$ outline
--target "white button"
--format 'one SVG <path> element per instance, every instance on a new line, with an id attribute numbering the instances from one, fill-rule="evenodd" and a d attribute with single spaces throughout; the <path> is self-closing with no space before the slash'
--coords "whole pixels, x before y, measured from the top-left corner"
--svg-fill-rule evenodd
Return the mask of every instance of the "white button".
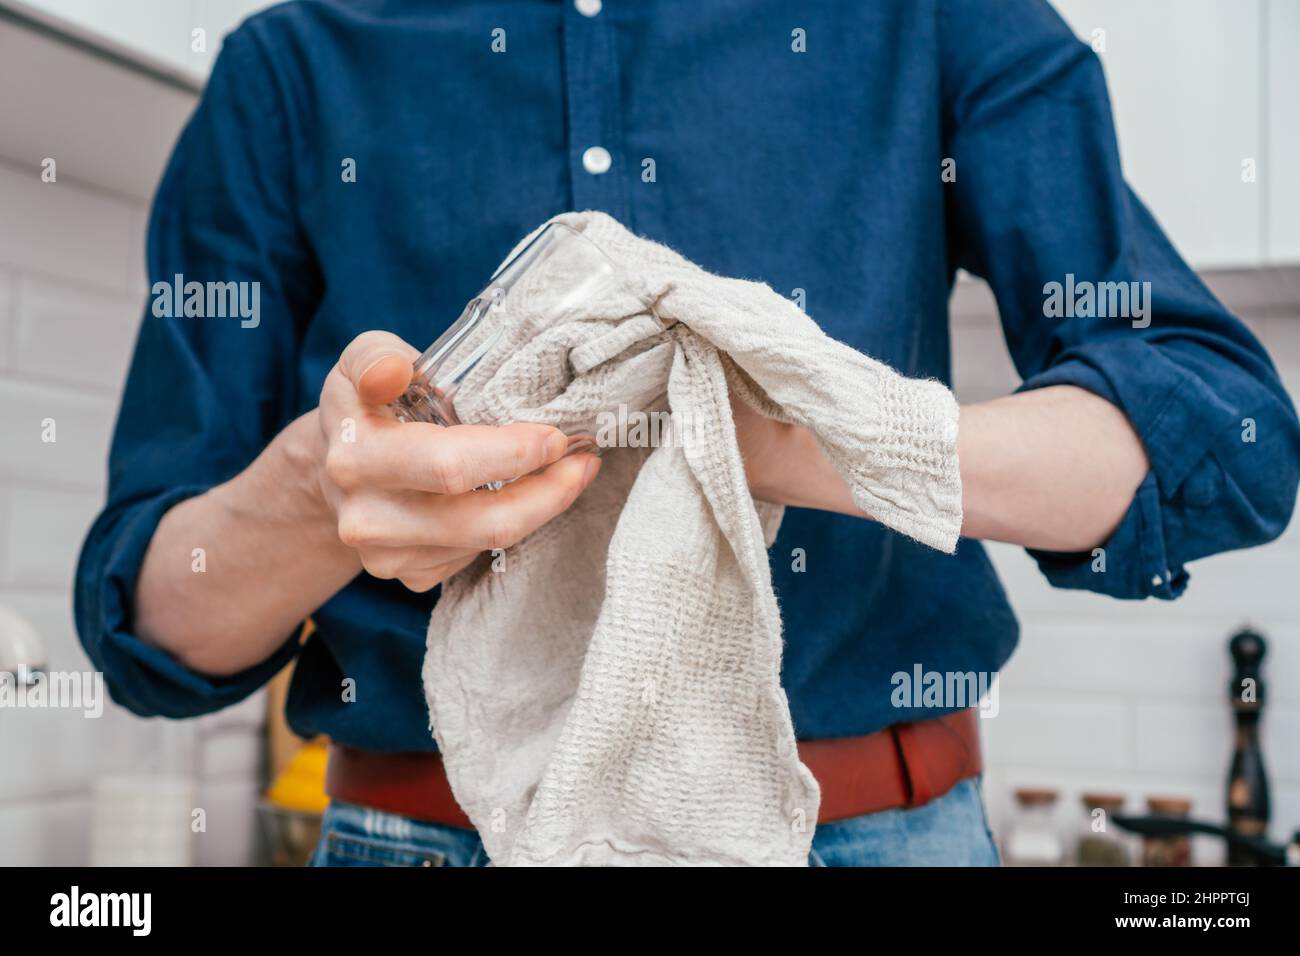
<path id="1" fill-rule="evenodd" d="M 594 175 L 599 175 L 608 171 L 612 162 L 611 155 L 605 148 L 598 146 L 593 146 L 584 151 L 582 159 L 583 165 L 586 171 Z"/>
<path id="2" fill-rule="evenodd" d="M 1157 575 L 1152 578 L 1152 585 L 1157 587 L 1162 584 L 1161 576 Z"/>
<path id="3" fill-rule="evenodd" d="M 595 17 L 602 11 L 602 0 L 575 0 L 575 6 L 578 12 L 587 17 Z"/>

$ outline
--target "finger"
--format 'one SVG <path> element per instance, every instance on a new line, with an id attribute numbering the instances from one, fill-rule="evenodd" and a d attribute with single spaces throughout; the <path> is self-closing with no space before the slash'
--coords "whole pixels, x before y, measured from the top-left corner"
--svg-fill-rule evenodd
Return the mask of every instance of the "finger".
<path id="1" fill-rule="evenodd" d="M 319 399 L 319 405 L 323 422 L 337 422 L 348 417 L 355 421 L 379 410 L 365 405 L 361 402 L 354 385 L 343 373 L 337 364 L 327 375 Z"/>
<path id="2" fill-rule="evenodd" d="M 403 576 L 398 580 L 409 590 L 416 593 L 426 593 L 443 582 L 442 578 L 430 573 L 422 573 L 418 575 Z"/>
<path id="3" fill-rule="evenodd" d="M 353 386 L 362 403 L 368 405 L 384 405 L 398 398 L 411 382 L 414 361 L 419 355 L 419 351 L 394 334 L 385 331 L 373 330 L 361 334 L 352 340 L 340 356 L 338 366 L 343 375 Z"/>
<path id="4" fill-rule="evenodd" d="M 451 496 L 441 501 L 436 520 L 445 541 L 486 550 L 507 549 L 570 507 L 583 490 L 593 481 L 600 468 L 600 458 L 590 454 L 579 454 L 567 457 L 549 466 L 541 473 L 523 478 L 495 492 L 480 491 L 469 495 Z"/>
<path id="5" fill-rule="evenodd" d="M 376 423 L 356 442 L 333 449 L 343 472 L 354 482 L 384 489 L 404 489 L 459 496 L 491 482 L 508 481 L 531 473 L 563 457 L 569 445 L 565 434 L 552 426 L 522 423 L 499 426 L 462 425 L 446 427 L 421 422 L 395 423 Z"/>
<path id="6" fill-rule="evenodd" d="M 400 578 L 412 573 L 424 573 L 455 561 L 471 558 L 482 552 L 478 549 L 415 545 L 403 545 L 391 546 L 386 542 L 370 540 L 349 545 L 357 551 L 365 571 L 373 577 L 387 580 Z M 340 537 L 356 541 L 360 535 L 349 525 L 340 530 Z"/>
<path id="7" fill-rule="evenodd" d="M 426 571 L 414 572 L 399 579 L 409 589 L 418 593 L 423 593 L 446 581 L 473 563 L 479 552 L 475 552 L 467 557 L 452 562 L 448 562 Z"/>
<path id="8" fill-rule="evenodd" d="M 505 486 L 500 492 L 480 491 L 459 495 L 374 495 L 344 505 L 339 514 L 339 534 L 344 543 L 360 549 L 376 547 L 382 549 L 426 548 L 462 549 L 472 552 L 509 547 L 566 508 L 590 481 L 585 469 L 592 466 L 592 479 L 600 461 L 593 455 L 573 455 L 549 466 L 546 470 Z M 389 564 L 383 555 L 375 555 L 370 564 L 395 576 L 395 565 Z"/>

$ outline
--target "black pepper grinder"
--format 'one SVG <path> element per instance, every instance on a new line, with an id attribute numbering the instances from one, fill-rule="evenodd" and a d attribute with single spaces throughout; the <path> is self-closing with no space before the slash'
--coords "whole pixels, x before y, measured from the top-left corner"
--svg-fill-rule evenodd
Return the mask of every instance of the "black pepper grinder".
<path id="1" fill-rule="evenodd" d="M 1235 671 L 1230 688 L 1230 698 L 1235 724 L 1235 741 L 1227 789 L 1228 823 L 1235 832 L 1254 837 L 1265 837 L 1270 815 L 1270 803 L 1268 785 L 1259 738 L 1259 726 L 1264 700 L 1264 686 L 1261 676 L 1261 666 L 1267 647 L 1265 639 L 1253 630 L 1243 629 L 1229 640 L 1229 650 L 1234 661 Z M 1252 865 L 1252 859 L 1229 847 L 1228 864 L 1232 866 Z"/>

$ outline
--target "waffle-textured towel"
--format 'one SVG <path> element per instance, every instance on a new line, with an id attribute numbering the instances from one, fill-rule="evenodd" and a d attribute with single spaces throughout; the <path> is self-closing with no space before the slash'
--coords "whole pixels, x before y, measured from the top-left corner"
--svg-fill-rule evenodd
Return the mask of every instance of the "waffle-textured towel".
<path id="1" fill-rule="evenodd" d="M 600 476 L 573 507 L 502 556 L 486 555 L 445 584 L 431 619 L 423 676 L 431 722 L 455 794 L 497 865 L 806 864 L 819 804 L 819 785 L 799 759 L 786 697 L 780 684 L 781 623 L 766 554 L 780 521 L 782 509 L 751 500 L 728 401 L 732 390 L 766 415 L 811 428 L 864 511 L 903 534 L 946 552 L 954 550 L 961 522 L 956 400 L 940 382 L 909 379 L 825 335 L 803 311 L 765 285 L 713 276 L 662 245 L 637 237 L 603 213 L 585 212 L 556 217 L 594 240 L 628 277 L 630 287 L 577 303 L 554 325 L 529 327 L 530 316 L 548 311 L 559 287 L 542 264 L 505 299 L 517 324 L 460 390 L 456 411 L 465 422 L 538 421 L 576 429 L 603 413 L 636 412 L 671 412 L 674 428 L 653 447 L 607 451 Z"/>

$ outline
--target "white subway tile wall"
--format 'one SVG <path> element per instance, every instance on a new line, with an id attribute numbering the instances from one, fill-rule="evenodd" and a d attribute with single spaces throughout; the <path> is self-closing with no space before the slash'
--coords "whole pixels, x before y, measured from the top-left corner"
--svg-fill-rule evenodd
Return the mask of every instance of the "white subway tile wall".
<path id="1" fill-rule="evenodd" d="M 1285 842 L 1300 825 L 1300 605 L 1294 587 L 1300 576 L 1300 522 L 1293 522 L 1284 535 L 1270 545 L 1193 562 L 1188 592 L 1176 602 L 1122 602 L 1092 594 L 1051 589 L 1023 549 L 993 543 L 988 547 L 1022 624 L 1021 643 L 999 680 L 999 713 L 981 723 L 987 756 L 984 790 L 995 834 L 1003 837 L 1014 817 L 1013 788 L 1044 785 L 1059 790 L 1057 812 L 1062 828 L 1074 833 L 1083 823 L 1082 792 L 1115 790 L 1127 795 L 1129 812 L 1142 812 L 1147 795 L 1183 795 L 1193 800 L 1193 815 L 1215 821 L 1226 818 L 1225 786 L 1232 745 L 1232 721 L 1227 700 L 1231 672 L 1226 640 L 1246 622 L 1271 639 L 1265 672 L 1269 696 L 1263 724 L 1263 748 L 1273 796 L 1272 839 Z M 953 301 L 954 372 L 958 397 L 967 401 L 1004 393 L 1019 380 L 1004 345 L 992 300 L 984 284 L 966 280 Z M 1267 302 L 1263 312 L 1243 310 L 1243 318 L 1269 349 L 1293 397 L 1300 389 L 1300 300 L 1293 295 L 1290 308 Z M 1215 839 L 1194 840 L 1194 858 L 1205 865 L 1221 862 L 1223 849 Z M 1219 292 L 1236 308 L 1229 292 L 1251 292 L 1255 279 L 1241 272 Z"/>
<path id="2" fill-rule="evenodd" d="M 66 672 L 91 669 L 73 629 L 70 586 L 80 542 L 102 499 L 109 441 L 127 365 L 146 298 L 142 256 L 147 202 L 90 189 L 61 176 L 56 184 L 41 183 L 39 171 L 0 159 L 0 371 L 0 602 L 32 621 L 46 642 L 50 668 Z M 195 775 L 207 830 L 194 836 L 195 860 L 216 865 L 248 864 L 257 858 L 256 803 L 262 782 L 264 699 L 259 694 L 241 706 L 185 725 L 181 733 L 161 720 L 139 719 L 112 703 L 97 720 L 69 710 L 4 710 L 0 723 L 0 864 L 84 864 L 89 857 L 90 787 L 99 775 L 132 770 L 179 768 Z M 41 441 L 46 418 L 54 421 L 55 442 Z"/>
<path id="3" fill-rule="evenodd" d="M 1023 551 L 1000 545 L 990 549 L 1022 621 L 1022 644 L 1000 680 L 1000 714 L 982 723 L 988 754 L 985 792 L 996 832 L 1006 832 L 1013 786 L 1058 787 L 1061 825 L 1074 828 L 1083 817 L 1077 795 L 1090 788 L 1122 791 L 1133 810 L 1149 794 L 1186 794 L 1198 816 L 1221 819 L 1229 743 L 1227 636 L 1248 620 L 1271 638 L 1264 745 L 1273 787 L 1275 839 L 1285 839 L 1300 820 L 1300 607 L 1293 591 L 1300 569 L 1300 531 L 1293 527 L 1280 542 L 1195 563 L 1189 593 L 1179 602 L 1138 604 L 1049 589 Z M 98 154 L 60 156 L 58 184 L 44 184 L 30 158 L 48 155 L 50 128 L 29 122 L 32 142 L 0 141 L 0 175 L 0 603 L 30 618 L 47 642 L 50 666 L 63 671 L 89 668 L 72 627 L 69 580 L 79 541 L 103 491 L 106 454 L 123 376 L 145 297 L 143 248 L 148 209 L 143 170 L 160 167 L 173 133 L 146 125 L 132 135 L 132 144 L 153 143 L 152 155 L 105 163 Z M 1281 170 L 1296 147 L 1295 101 L 1280 94 L 1296 68 L 1281 53 L 1296 21 L 1284 0 L 1257 0 L 1224 21 L 1132 10 L 1132 4 L 1059 2 L 1085 39 L 1098 25 L 1108 30 L 1106 63 L 1127 163 L 1135 180 L 1190 256 L 1203 263 L 1296 261 L 1297 219 L 1279 214 L 1297 187 L 1293 177 L 1261 175 L 1258 196 L 1239 180 L 1241 143 L 1263 147 L 1256 113 L 1239 107 L 1262 96 L 1251 84 L 1259 22 L 1271 24 L 1267 77 L 1271 167 Z M 0 711 L 0 864 L 79 864 L 88 858 L 91 785 L 98 775 L 160 763 L 165 753 L 195 774 L 208 829 L 194 841 L 198 862 L 234 865 L 254 860 L 264 704 L 260 695 L 226 712 L 182 725 L 140 719 L 113 705 L 97 721 L 64 711 Z M 1017 384 L 986 289 L 969 282 L 954 300 L 955 383 L 964 402 L 1004 394 Z M 1300 387 L 1300 314 L 1293 296 L 1247 316 L 1295 391 Z M 180 117 L 179 93 L 118 79 L 132 107 L 112 122 L 142 116 Z M 62 127 L 95 129 L 95 109 L 77 111 L 84 98 L 52 79 L 28 87 L 49 92 Z M 250 0 L 192 0 L 189 19 L 218 33 L 258 4 Z M 112 67 L 79 62 L 51 75 L 95 88 L 91 78 Z M 1218 53 L 1236 52 L 1221 69 L 1203 70 L 1204 35 Z M 1197 859 L 1217 863 L 1221 850 L 1210 840 L 1197 840 Z M 1206 136 L 1206 108 L 1234 132 Z M 55 14 L 89 7 L 80 0 L 49 0 Z M 41 442 L 42 421 L 56 422 L 57 442 Z M 1160 71 L 1181 79 L 1171 86 L 1148 82 Z M 98 177 L 94 188 L 77 181 L 77 169 Z M 149 47 L 151 34 L 119 41 Z M 1206 203 L 1187 200 L 1209 190 Z"/>

